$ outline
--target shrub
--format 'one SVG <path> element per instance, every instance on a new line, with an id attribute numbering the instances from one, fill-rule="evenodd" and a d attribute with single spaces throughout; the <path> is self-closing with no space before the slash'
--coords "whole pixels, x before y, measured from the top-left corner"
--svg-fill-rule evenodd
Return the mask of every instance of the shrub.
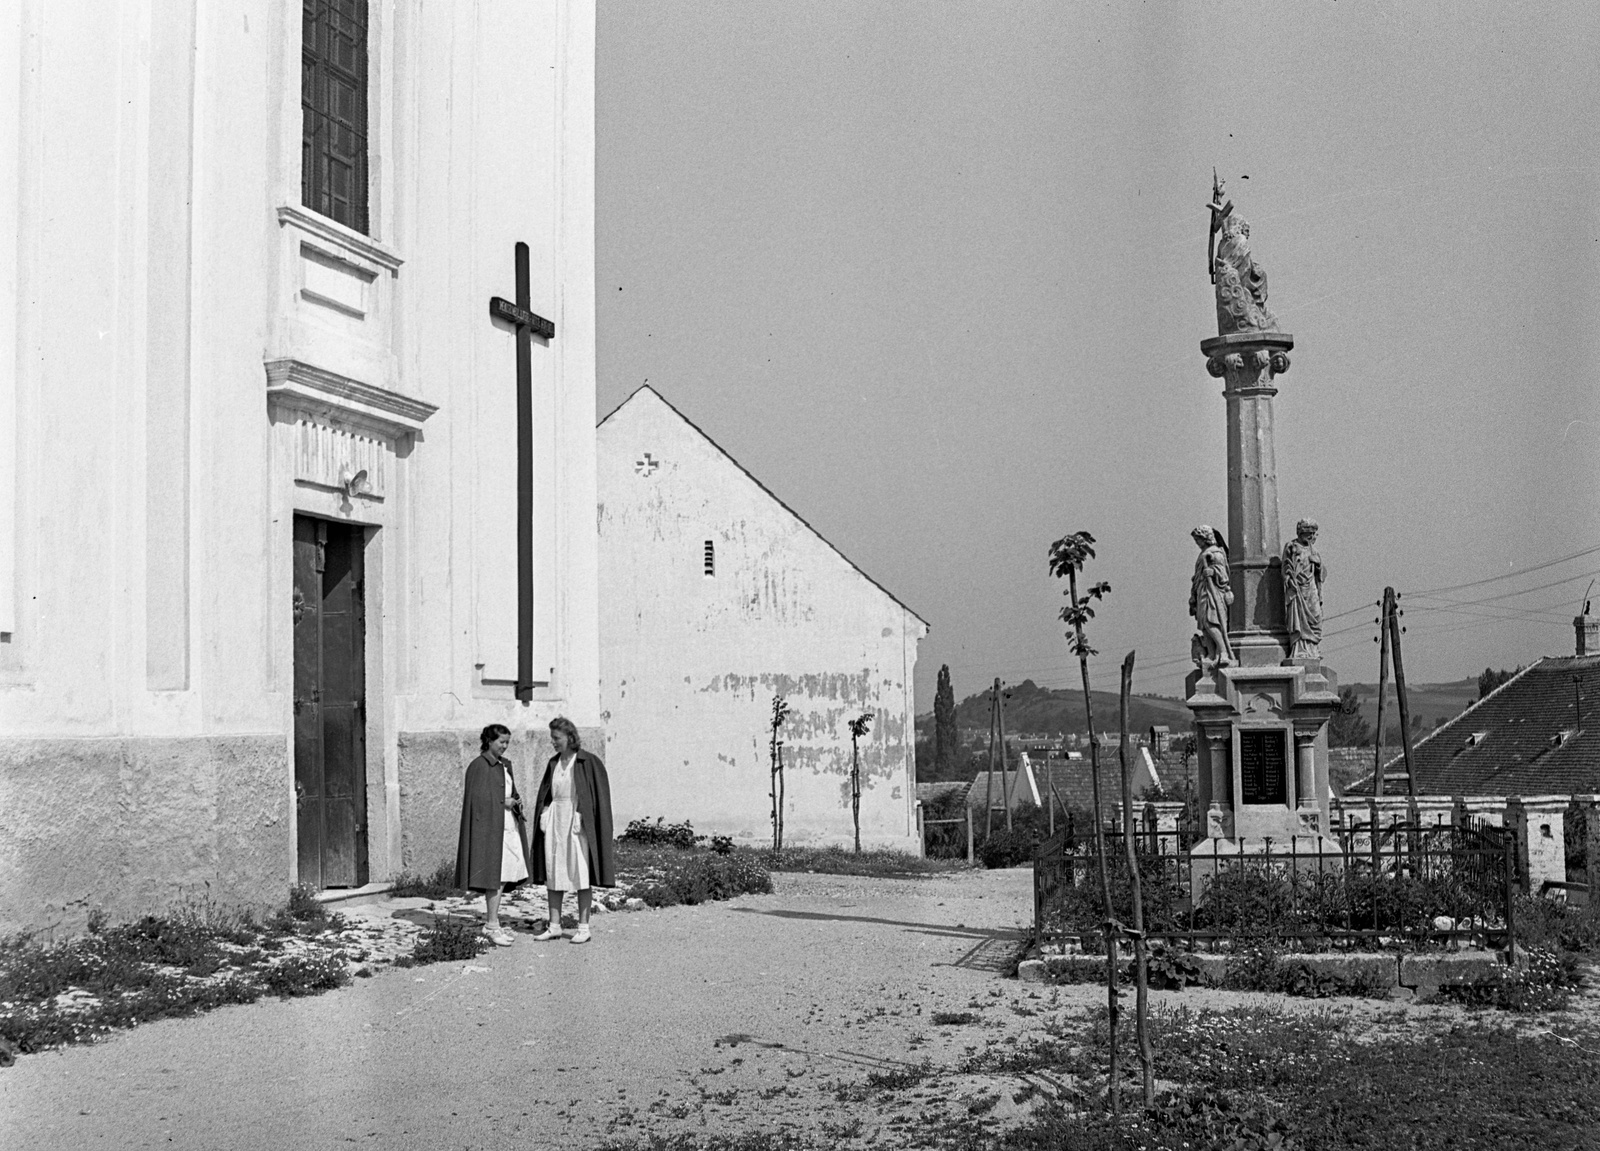
<path id="1" fill-rule="evenodd" d="M 284 997 L 297 997 L 315 994 L 342 986 L 350 980 L 342 956 L 332 953 L 304 953 L 290 956 L 262 971 L 262 982 L 268 990 Z"/>
<path id="2" fill-rule="evenodd" d="M 1530 948 L 1544 948 L 1593 955 L 1600 952 L 1600 906 L 1591 905 L 1582 907 L 1541 897 L 1518 895 L 1515 906 L 1515 925 L 1518 942 Z"/>
<path id="3" fill-rule="evenodd" d="M 658 817 L 653 823 L 644 819 L 632 820 L 619 838 L 621 841 L 649 845 L 667 845 L 685 849 L 693 849 L 707 837 L 695 833 L 689 820 L 678 824 L 666 825 L 663 817 Z"/>
<path id="4" fill-rule="evenodd" d="M 753 853 L 770 872 L 812 872 L 828 874 L 871 876 L 899 876 L 917 874 L 946 873 L 967 868 L 964 860 L 933 859 L 891 849 L 873 848 L 854 853 L 838 843 L 827 847 L 787 846 L 780 851 L 762 850 Z"/>
<path id="5" fill-rule="evenodd" d="M 720 855 L 730 855 L 734 849 L 734 841 L 730 836 L 720 835 L 713 835 L 710 841 L 710 850 L 714 853 Z"/>
<path id="6" fill-rule="evenodd" d="M 455 865 L 453 861 L 447 860 L 440 863 L 431 874 L 423 875 L 402 871 L 391 883 L 390 896 L 398 898 L 415 897 L 434 899 L 445 899 L 457 894 L 461 891 L 455 885 Z"/>
<path id="7" fill-rule="evenodd" d="M 634 894 L 653 908 L 728 899 L 741 894 L 766 894 L 772 892 L 771 875 L 755 856 L 742 853 L 719 855 L 708 852 L 662 859 L 658 874 L 634 888 Z"/>
<path id="8" fill-rule="evenodd" d="M 1031 861 L 1037 842 L 1029 831 L 1022 829 L 998 829 L 975 848 L 979 860 L 986 868 L 993 869 L 1014 867 Z"/>
<path id="9" fill-rule="evenodd" d="M 492 946 L 476 922 L 435 915 L 430 927 L 426 928 L 415 944 L 411 954 L 396 961 L 396 966 L 414 966 L 442 962 L 471 960 Z"/>

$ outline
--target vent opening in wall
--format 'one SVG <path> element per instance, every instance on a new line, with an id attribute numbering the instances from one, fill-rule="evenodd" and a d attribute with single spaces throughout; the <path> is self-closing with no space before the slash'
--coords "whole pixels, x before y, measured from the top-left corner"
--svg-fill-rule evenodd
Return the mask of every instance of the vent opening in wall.
<path id="1" fill-rule="evenodd" d="M 704 540 L 704 575 L 710 577 L 715 575 L 715 559 L 714 542 L 710 540 Z"/>

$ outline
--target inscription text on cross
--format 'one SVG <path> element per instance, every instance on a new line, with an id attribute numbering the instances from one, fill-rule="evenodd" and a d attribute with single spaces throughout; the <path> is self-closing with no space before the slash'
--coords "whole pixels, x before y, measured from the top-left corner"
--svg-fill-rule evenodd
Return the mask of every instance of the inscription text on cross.
<path id="1" fill-rule="evenodd" d="M 515 693 L 519 700 L 531 700 L 534 682 L 533 513 L 533 443 L 532 338 L 536 336 L 547 342 L 555 337 L 555 323 L 530 311 L 529 249 L 525 243 L 517 242 L 514 249 L 516 303 L 497 296 L 490 298 L 490 316 L 515 325 L 517 352 L 517 505 L 518 665 Z"/>

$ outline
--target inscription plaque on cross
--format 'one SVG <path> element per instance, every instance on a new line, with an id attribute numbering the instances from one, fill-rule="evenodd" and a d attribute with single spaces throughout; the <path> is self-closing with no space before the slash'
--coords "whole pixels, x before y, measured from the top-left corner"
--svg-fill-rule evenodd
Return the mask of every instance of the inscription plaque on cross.
<path id="1" fill-rule="evenodd" d="M 534 681 L 534 634 L 533 457 L 532 338 L 536 336 L 547 342 L 555 337 L 554 322 L 530 311 L 529 247 L 524 242 L 516 242 L 514 252 L 516 301 L 512 302 L 497 296 L 491 297 L 489 308 L 492 318 L 512 324 L 516 331 L 517 409 L 517 505 L 518 663 L 515 693 L 518 700 L 531 700 Z"/>

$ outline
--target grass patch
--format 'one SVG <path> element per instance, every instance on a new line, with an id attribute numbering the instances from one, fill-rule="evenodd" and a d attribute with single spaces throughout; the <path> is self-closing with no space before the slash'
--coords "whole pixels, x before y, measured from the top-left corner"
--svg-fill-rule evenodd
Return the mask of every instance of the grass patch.
<path id="1" fill-rule="evenodd" d="M 1094 1098 L 1080 1099 L 1078 1112 L 1047 1103 L 1017 1129 L 990 1132 L 978 1124 L 954 1126 L 941 1133 L 934 1146 L 1018 1151 L 1057 1147 L 1112 1149 L 1250 1147 L 1345 1149 L 1398 1146 L 1425 1149 L 1590 1147 L 1600 1105 L 1591 1085 L 1600 1068 L 1600 1035 L 1529 1034 L 1471 1021 L 1420 1035 L 1358 1034 L 1343 1017 L 1327 1012 L 1289 1012 L 1257 1007 L 1197 1011 L 1181 1008 L 1151 1012 L 1156 1079 L 1175 1084 L 1149 1113 L 1138 1108 L 1138 1066 L 1130 1018 L 1121 1029 L 1126 1118 L 1114 1124 Z M 1103 1008 L 1058 1028 L 1058 1037 L 974 1055 L 962 1071 L 1070 1074 L 1091 1090 L 1103 1084 L 1106 1071 L 1106 1018 Z"/>
<path id="2" fill-rule="evenodd" d="M 928 858 L 890 849 L 868 849 L 858 853 L 842 845 L 835 844 L 824 847 L 786 847 L 777 853 L 768 849 L 736 848 L 736 854 L 749 854 L 758 858 L 768 870 L 779 872 L 809 872 L 861 876 L 896 877 L 910 875 L 942 874 L 973 870 L 965 860 Z"/>
<path id="3" fill-rule="evenodd" d="M 455 887 L 455 863 L 447 860 L 439 864 L 431 874 L 425 875 L 403 871 L 392 880 L 389 896 L 397 898 L 418 897 L 433 899 L 443 899 L 462 894 L 462 889 Z"/>
<path id="4" fill-rule="evenodd" d="M 978 1022 L 979 1017 L 973 1012 L 934 1012 L 931 1017 L 932 1024 L 938 1026 L 954 1026 L 971 1024 Z"/>
<path id="5" fill-rule="evenodd" d="M 301 889 L 291 893 L 289 902 L 262 923 L 248 914 L 222 911 L 207 901 L 192 902 L 164 915 L 151 915 L 113 926 L 101 915 L 91 915 L 86 935 L 58 942 L 40 940 L 25 934 L 0 940 L 0 1037 L 22 1054 L 93 1040 L 114 1031 L 162 1018 L 188 1016 L 227 1004 L 252 1002 L 265 995 L 298 996 L 319 993 L 349 982 L 344 953 L 334 935 L 345 923 Z"/>
<path id="6" fill-rule="evenodd" d="M 930 1062 L 925 1061 L 919 1064 L 871 1072 L 866 1076 L 866 1086 L 873 1089 L 886 1090 L 905 1090 L 919 1085 L 934 1073 Z"/>
<path id="7" fill-rule="evenodd" d="M 738 851 L 722 854 L 707 849 L 641 844 L 630 841 L 618 841 L 616 848 L 618 878 L 633 897 L 642 898 L 648 906 L 662 907 L 729 899 L 742 894 L 769 894 L 772 890 L 770 872 L 753 853 Z"/>

